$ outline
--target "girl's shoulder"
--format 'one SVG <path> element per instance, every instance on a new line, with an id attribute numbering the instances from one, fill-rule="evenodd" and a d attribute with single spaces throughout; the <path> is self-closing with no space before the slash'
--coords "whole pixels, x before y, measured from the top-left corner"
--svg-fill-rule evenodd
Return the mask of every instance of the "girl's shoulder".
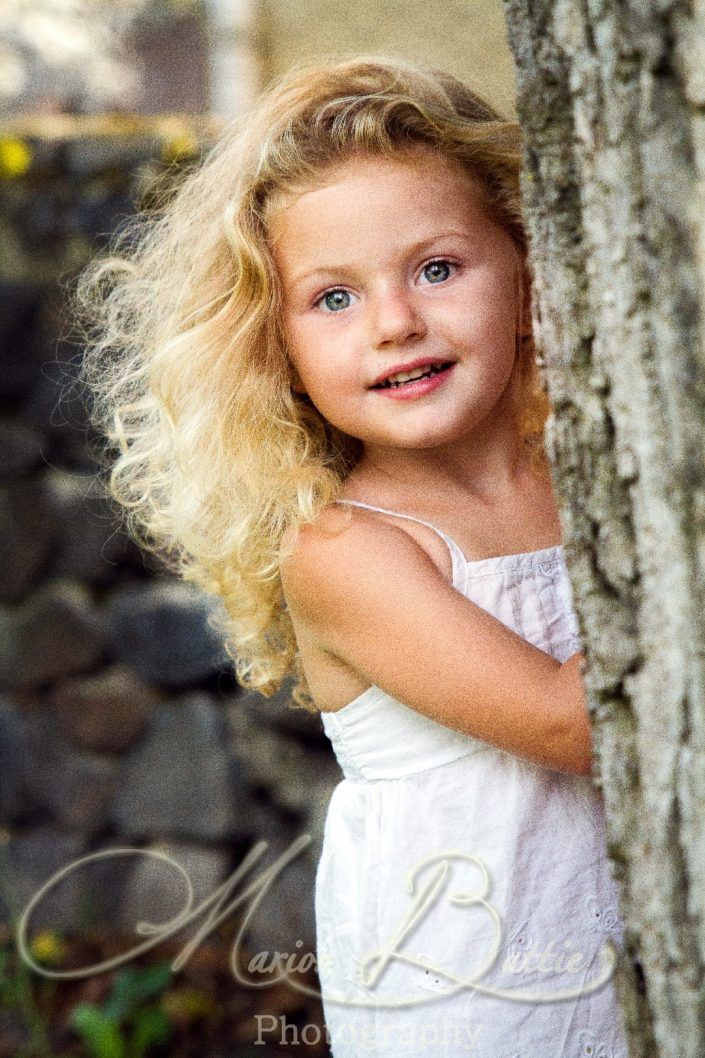
<path id="1" fill-rule="evenodd" d="M 410 543 L 419 553 L 419 557 L 432 562 L 446 581 L 452 581 L 452 561 L 446 545 L 433 530 L 423 524 L 385 512 L 345 503 L 332 503 L 321 510 L 314 521 L 298 527 L 289 526 L 282 538 L 282 552 L 286 555 L 281 564 L 282 580 L 299 581 L 304 591 L 311 583 L 310 572 L 320 573 L 327 565 L 340 571 L 349 564 L 353 567 L 373 550 L 377 554 L 384 550 L 391 559 L 401 550 L 402 558 Z"/>
<path id="2" fill-rule="evenodd" d="M 363 550 L 385 533 L 385 523 L 364 517 L 368 512 L 347 504 L 333 502 L 320 510 L 312 521 L 288 526 L 282 536 L 280 568 L 284 578 L 296 578 L 296 574 L 310 572 L 310 567 L 321 570 L 321 563 L 326 564 Z"/>
<path id="3" fill-rule="evenodd" d="M 282 558 L 281 565 L 290 568 L 300 559 L 318 544 L 337 536 L 350 525 L 352 519 L 349 507 L 334 502 L 323 508 L 312 521 L 297 525 L 289 524 L 282 533 L 280 552 Z"/>
<path id="4" fill-rule="evenodd" d="M 287 530 L 279 566 L 283 594 L 296 634 L 318 650 L 344 660 L 346 643 L 363 635 L 373 612 L 382 611 L 397 591 L 405 594 L 405 581 L 411 582 L 429 562 L 427 553 L 403 530 L 347 505 L 335 505 L 322 511 L 313 521 Z M 384 591 L 386 578 L 395 590 Z"/>

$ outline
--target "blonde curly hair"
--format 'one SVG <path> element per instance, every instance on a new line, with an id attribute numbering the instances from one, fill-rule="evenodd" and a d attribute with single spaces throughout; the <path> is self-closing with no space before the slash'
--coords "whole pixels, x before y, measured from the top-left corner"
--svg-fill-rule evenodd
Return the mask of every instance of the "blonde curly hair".
<path id="1" fill-rule="evenodd" d="M 336 497 L 362 452 L 362 443 L 327 423 L 311 403 L 294 392 L 280 324 L 280 290 L 268 243 L 268 222 L 278 197 L 314 184 L 326 167 L 359 151 L 390 156 L 422 144 L 465 167 L 484 180 L 497 218 L 526 255 L 519 180 L 522 158 L 521 131 L 454 77 L 396 60 L 365 58 L 330 62 L 295 70 L 268 91 L 241 127 L 230 127 L 161 208 L 123 229 L 114 239 L 110 256 L 94 261 L 77 280 L 74 317 L 82 322 L 85 352 L 81 374 L 92 396 L 94 422 L 104 440 L 102 454 L 110 470 L 106 487 L 124 518 L 126 530 L 144 550 L 156 552 L 172 572 L 223 599 L 222 633 L 239 683 L 270 697 L 287 676 L 294 676 L 293 705 L 315 711 L 302 666 L 279 575 L 285 529 L 311 522 Z M 549 407 L 537 370 L 531 327 L 520 328 L 517 339 L 523 377 L 523 430 L 541 457 L 543 428 Z"/>

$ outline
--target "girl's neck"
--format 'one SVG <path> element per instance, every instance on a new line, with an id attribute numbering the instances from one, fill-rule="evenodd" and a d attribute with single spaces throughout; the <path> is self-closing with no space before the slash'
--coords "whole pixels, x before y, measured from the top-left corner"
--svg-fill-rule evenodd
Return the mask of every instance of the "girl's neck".
<path id="1" fill-rule="evenodd" d="M 372 473 L 373 468 L 362 466 L 359 476 L 353 471 L 346 481 L 343 491 L 344 498 L 357 500 L 385 510 L 425 518 L 450 533 L 466 555 L 481 558 L 487 555 L 523 553 L 553 546 L 562 541 L 562 530 L 548 463 L 542 467 L 528 443 L 522 446 L 522 454 L 513 469 L 513 474 L 498 486 L 482 493 L 469 488 L 462 479 L 446 473 L 431 481 L 390 480 L 388 474 Z M 460 472 L 454 465 L 451 470 Z"/>
<path id="2" fill-rule="evenodd" d="M 536 475 L 536 460 L 527 439 L 514 435 L 500 446 L 479 453 L 456 444 L 451 451 L 442 449 L 392 449 L 365 451 L 359 462 L 346 481 L 345 494 L 350 498 L 365 500 L 373 496 L 405 497 L 406 503 L 417 499 L 426 506 L 443 508 L 456 503 L 456 498 L 464 502 L 473 501 L 490 507 L 511 502 L 511 496 L 525 485 L 527 478 Z"/>

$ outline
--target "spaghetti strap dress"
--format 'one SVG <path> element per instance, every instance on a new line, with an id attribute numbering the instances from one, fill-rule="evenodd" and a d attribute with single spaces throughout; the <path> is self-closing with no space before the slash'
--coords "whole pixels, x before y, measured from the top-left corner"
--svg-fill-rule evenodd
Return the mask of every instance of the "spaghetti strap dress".
<path id="1" fill-rule="evenodd" d="M 316 954 L 327 1040 L 334 1058 L 460 1058 L 627 1058 L 626 1040 L 614 988 L 614 969 L 624 947 L 624 929 L 618 908 L 618 890 L 606 854 L 606 833 L 602 797 L 589 776 L 564 773 L 525 760 L 449 728 L 404 705 L 377 686 L 371 686 L 341 709 L 320 714 L 342 772 L 328 805 L 315 881 Z M 454 588 L 542 650 L 563 662 L 582 649 L 562 544 L 531 552 L 470 561 L 446 533 L 420 518 L 351 500 L 338 501 L 426 524 L 444 540 L 451 552 Z"/>

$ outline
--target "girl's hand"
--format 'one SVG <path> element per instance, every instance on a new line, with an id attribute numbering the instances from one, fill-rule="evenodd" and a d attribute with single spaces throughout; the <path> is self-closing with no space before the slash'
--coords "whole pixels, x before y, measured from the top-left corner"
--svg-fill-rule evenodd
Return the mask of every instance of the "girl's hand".
<path id="1" fill-rule="evenodd" d="M 293 553 L 280 567 L 284 592 L 294 625 L 320 648 L 409 707 L 441 723 L 518 756 L 559 771 L 588 775 L 591 769 L 590 731 L 578 654 L 563 664 L 526 640 L 450 585 L 421 545 L 405 530 L 379 519 L 356 515 L 345 529 L 332 536 L 314 525 L 301 528 Z"/>

